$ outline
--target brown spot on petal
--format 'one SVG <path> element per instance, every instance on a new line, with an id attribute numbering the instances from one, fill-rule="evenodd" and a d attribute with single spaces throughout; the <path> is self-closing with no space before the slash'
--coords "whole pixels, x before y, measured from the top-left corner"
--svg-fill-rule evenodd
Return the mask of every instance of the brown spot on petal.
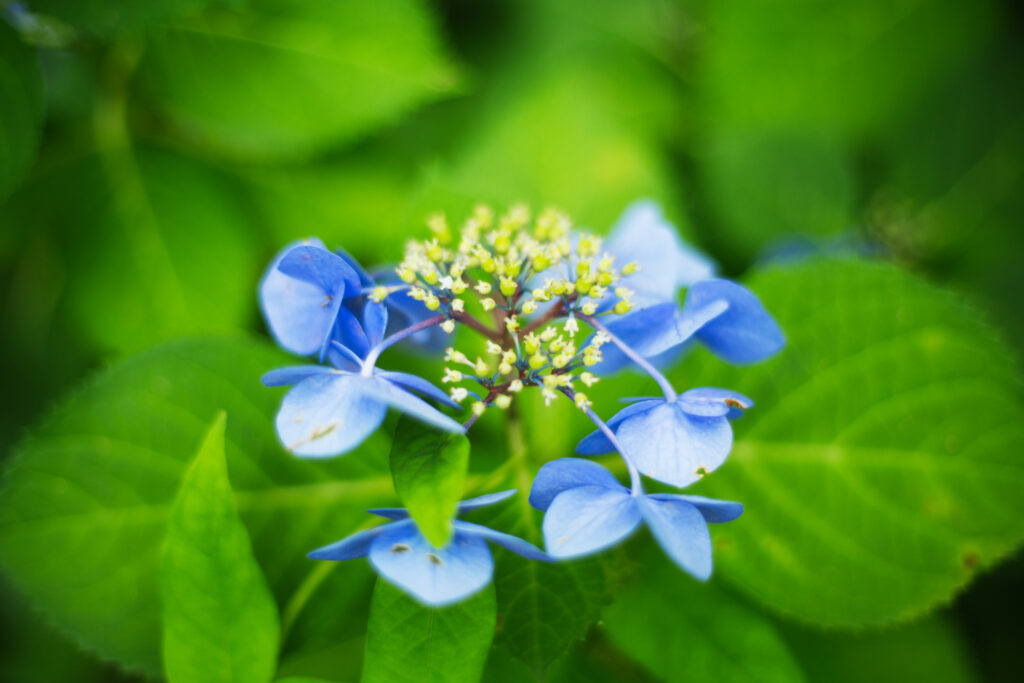
<path id="1" fill-rule="evenodd" d="M 436 565 L 443 565 L 443 560 L 437 554 L 431 553 L 427 553 L 427 557 L 430 562 Z"/>

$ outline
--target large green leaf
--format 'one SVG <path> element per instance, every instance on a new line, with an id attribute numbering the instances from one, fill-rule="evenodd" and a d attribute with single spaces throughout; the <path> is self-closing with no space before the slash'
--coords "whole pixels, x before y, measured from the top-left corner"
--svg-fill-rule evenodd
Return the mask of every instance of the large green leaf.
<path id="1" fill-rule="evenodd" d="M 263 372 L 290 361 L 263 343 L 240 339 L 175 342 L 127 359 L 92 380 L 30 434 L 6 470 L 0 495 L 0 558 L 15 584 L 63 630 L 104 658 L 115 658 L 131 669 L 159 671 L 160 606 L 158 588 L 160 549 L 171 504 L 193 450 L 215 414 L 223 409 L 232 416 L 226 435 L 227 458 L 238 508 L 252 538 L 255 554 L 280 605 L 292 605 L 292 594 L 316 566 L 304 553 L 343 537 L 365 521 L 365 507 L 393 502 L 386 460 L 388 437 L 379 433 L 346 457 L 322 461 L 303 461 L 283 451 L 272 429 L 281 392 L 259 386 Z"/>
<path id="2" fill-rule="evenodd" d="M 719 683 L 797 683 L 804 680 L 801 670 L 783 639 L 769 618 L 746 605 L 716 585 L 699 583 L 662 558 L 656 558 L 649 569 L 632 585 L 618 596 L 615 603 L 604 613 L 603 621 L 612 642 L 625 654 L 639 663 L 659 680 L 668 683 L 692 681 L 715 681 Z"/>
<path id="3" fill-rule="evenodd" d="M 0 109 L 0 202 L 2 202 L 28 169 L 35 156 L 39 141 L 44 108 L 42 75 L 39 66 L 36 50 L 23 43 L 16 32 L 4 22 L 0 22 L 0 101 L 3 105 Z"/>
<path id="4" fill-rule="evenodd" d="M 991 3 L 972 0 L 841 0 L 825 3 L 814 0 L 783 0 L 751 3 L 708 3 L 705 18 L 709 34 L 701 64 L 701 93 L 709 121 L 715 125 L 764 128 L 782 125 L 844 135 L 883 130 L 892 117 L 920 96 L 932 80 L 960 62 L 988 37 L 993 13 Z"/>
<path id="5" fill-rule="evenodd" d="M 402 418 L 397 425 L 390 455 L 390 464 L 396 492 L 426 538 L 437 548 L 443 547 L 451 537 L 453 517 L 462 494 L 469 462 L 470 448 L 469 440 L 465 435 L 442 431 L 412 419 Z"/>
<path id="6" fill-rule="evenodd" d="M 688 386 L 725 386 L 751 396 L 758 404 L 735 424 L 736 440 L 730 462 L 695 488 L 698 493 L 744 502 L 746 514 L 737 521 L 715 528 L 715 557 L 721 573 L 743 591 L 780 612 L 823 624 L 862 625 L 910 618 L 947 601 L 980 570 L 996 562 L 1024 540 L 1024 414 L 1017 371 L 1007 349 L 977 315 L 952 296 L 890 266 L 856 261 L 819 261 L 761 272 L 749 283 L 788 334 L 788 346 L 776 359 L 751 367 L 729 367 L 703 353 L 690 359 L 676 376 Z"/>
<path id="7" fill-rule="evenodd" d="M 244 327 L 254 317 L 254 285 L 265 262 L 248 210 L 228 179 L 210 167 L 164 152 L 118 146 L 35 176 L 11 202 L 10 211 L 0 217 L 0 224 L 13 230 L 49 231 L 57 246 L 69 285 L 63 289 L 62 310 L 91 342 L 103 349 L 130 351 L 183 335 L 232 331 Z"/>
<path id="8" fill-rule="evenodd" d="M 443 608 L 425 607 L 385 581 L 378 579 L 372 601 L 368 630 L 362 683 L 475 683 L 480 680 L 494 634 L 496 619 L 496 606 L 493 586 L 489 586 L 479 593 L 459 603 Z"/>
<path id="9" fill-rule="evenodd" d="M 224 445 L 226 415 L 222 411 L 214 421 L 185 477 L 171 510 L 163 552 L 160 580 L 163 608 L 163 648 L 164 671 L 170 683 L 218 683 L 235 680 L 258 683 L 272 679 L 276 668 L 280 626 L 276 604 L 252 552 L 249 535 L 238 515 L 228 476 Z"/>
<path id="10" fill-rule="evenodd" d="M 33 0 L 29 7 L 34 11 L 60 19 L 76 29 L 97 35 L 106 36 L 114 33 L 135 30 L 180 16 L 191 14 L 208 5 L 241 5 L 247 0 L 152 0 L 148 2 L 138 2 L 131 0 Z"/>
<path id="11" fill-rule="evenodd" d="M 420 0 L 385 0 L 381 2 L 336 2 L 332 0 L 255 0 L 245 13 L 218 13 L 151 33 L 139 75 L 143 89 L 171 120 L 181 136 L 235 157 L 299 158 L 348 141 L 389 122 L 418 105 L 450 91 L 454 83 L 453 68 L 441 44 L 429 8 Z"/>

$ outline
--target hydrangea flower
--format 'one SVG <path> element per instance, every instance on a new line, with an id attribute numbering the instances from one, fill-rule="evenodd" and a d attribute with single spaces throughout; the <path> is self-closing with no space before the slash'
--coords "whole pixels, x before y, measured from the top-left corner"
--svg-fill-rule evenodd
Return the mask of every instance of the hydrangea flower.
<path id="1" fill-rule="evenodd" d="M 712 569 L 712 546 L 707 524 L 732 521 L 742 514 L 743 506 L 739 503 L 679 494 L 648 494 L 622 486 L 609 471 L 594 462 L 573 458 L 565 458 L 544 464 L 534 481 L 530 495 L 530 504 L 544 512 L 543 531 L 547 552 L 555 558 L 570 558 L 589 555 L 616 544 L 630 535 L 642 524 L 646 524 L 657 542 L 671 559 L 682 569 L 700 580 L 709 579 Z"/>
<path id="2" fill-rule="evenodd" d="M 463 600 L 479 591 L 491 581 L 494 565 L 487 542 L 495 543 L 528 559 L 550 561 L 550 556 L 526 541 L 505 533 L 458 519 L 453 520 L 452 539 L 443 548 L 436 548 L 423 536 L 405 508 L 387 508 L 367 511 L 393 521 L 358 533 L 309 553 L 309 558 L 339 561 L 367 557 L 379 575 L 426 605 L 442 606 Z M 458 506 L 458 514 L 497 503 L 517 493 L 514 489 L 462 501 Z"/>
<path id="3" fill-rule="evenodd" d="M 749 398 L 728 390 L 713 388 L 695 388 L 671 398 L 640 398 L 608 420 L 607 424 L 623 448 L 627 450 L 639 471 L 645 475 L 680 488 L 688 486 L 719 467 L 729 454 L 732 444 L 732 429 L 728 421 L 754 405 Z M 602 431 L 596 430 L 581 441 L 576 450 L 577 454 L 590 455 L 610 452 L 617 449 Z"/>

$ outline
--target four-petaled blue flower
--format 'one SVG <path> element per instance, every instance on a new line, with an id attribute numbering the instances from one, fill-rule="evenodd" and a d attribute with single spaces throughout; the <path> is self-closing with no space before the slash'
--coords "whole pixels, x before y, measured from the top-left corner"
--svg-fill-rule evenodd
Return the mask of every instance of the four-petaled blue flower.
<path id="1" fill-rule="evenodd" d="M 544 511 L 543 530 L 547 552 L 555 558 L 570 558 L 588 555 L 618 543 L 645 523 L 660 546 L 679 567 L 700 580 L 709 579 L 712 569 L 712 549 L 708 523 L 728 522 L 740 516 L 744 510 L 740 503 L 679 494 L 646 494 L 625 488 L 606 469 L 594 462 L 573 458 L 565 458 L 544 464 L 533 483 L 529 501 L 533 506 Z"/>
<path id="2" fill-rule="evenodd" d="M 721 465 L 730 452 L 733 438 L 729 418 L 739 417 L 744 410 L 753 406 L 753 402 L 741 394 L 718 388 L 695 388 L 673 398 L 640 398 L 608 420 L 607 424 L 640 472 L 658 480 L 681 488 L 690 485 Z M 614 451 L 615 447 L 603 432 L 596 430 L 583 439 L 576 449 L 577 454 L 592 455 Z"/>
<path id="3" fill-rule="evenodd" d="M 405 508 L 388 508 L 367 511 L 394 521 L 361 532 L 309 553 L 310 558 L 341 561 L 368 556 L 370 563 L 382 577 L 426 605 L 441 606 L 457 602 L 479 591 L 490 582 L 494 566 L 487 540 L 529 559 L 550 561 L 551 557 L 528 542 L 511 535 L 458 519 L 453 520 L 452 539 L 442 548 L 434 548 L 420 531 Z M 505 500 L 517 491 L 509 490 L 463 501 L 458 506 L 459 514 Z"/>

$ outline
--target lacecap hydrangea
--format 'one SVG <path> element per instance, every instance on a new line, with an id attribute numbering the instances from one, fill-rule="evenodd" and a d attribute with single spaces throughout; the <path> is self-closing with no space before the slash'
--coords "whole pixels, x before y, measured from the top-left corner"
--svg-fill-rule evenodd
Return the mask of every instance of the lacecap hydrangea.
<path id="1" fill-rule="evenodd" d="M 441 214 L 428 219 L 429 239 L 408 241 L 397 267 L 366 271 L 346 251 L 331 251 L 315 237 L 286 247 L 271 263 L 260 285 L 261 306 L 270 332 L 283 348 L 310 362 L 272 371 L 262 379 L 266 385 L 294 385 L 284 398 L 275 424 L 283 446 L 299 458 L 337 457 L 353 449 L 378 428 L 390 408 L 441 430 L 465 434 L 486 410 L 508 410 L 522 391 L 539 391 L 545 403 L 570 400 L 596 427 L 576 448 L 576 455 L 619 454 L 630 477 L 627 486 L 597 462 L 571 456 L 544 464 L 533 481 L 528 502 L 543 512 L 544 551 L 512 535 L 456 519 L 447 545 L 433 547 L 404 508 L 369 511 L 391 520 L 309 554 L 315 559 L 346 560 L 367 556 L 380 575 L 426 605 L 444 605 L 464 599 L 488 584 L 494 567 L 487 541 L 539 562 L 590 555 L 616 544 L 644 524 L 675 564 L 698 579 L 710 577 L 712 564 L 709 524 L 736 520 L 743 505 L 684 494 L 645 493 L 642 476 L 682 489 L 722 466 L 734 440 L 730 421 L 754 405 L 750 398 L 720 387 L 693 387 L 679 392 L 658 369 L 698 343 L 727 363 L 752 363 L 773 355 L 785 345 L 782 332 L 754 294 L 737 283 L 716 277 L 713 262 L 681 241 L 656 204 L 644 200 L 629 207 L 606 238 L 574 228 L 566 214 L 550 209 L 535 216 L 519 205 L 500 215 L 481 205 L 457 228 Z M 587 391 L 628 366 L 652 376 L 662 395 L 622 399 L 629 404 L 606 421 L 595 413 Z M 378 367 L 384 352 L 399 343 L 437 354 L 439 387 L 429 379 Z M 457 349 L 460 327 L 485 338 L 485 353 L 472 356 Z M 502 492 L 462 502 L 460 512 L 499 502 L 512 493 Z"/>

